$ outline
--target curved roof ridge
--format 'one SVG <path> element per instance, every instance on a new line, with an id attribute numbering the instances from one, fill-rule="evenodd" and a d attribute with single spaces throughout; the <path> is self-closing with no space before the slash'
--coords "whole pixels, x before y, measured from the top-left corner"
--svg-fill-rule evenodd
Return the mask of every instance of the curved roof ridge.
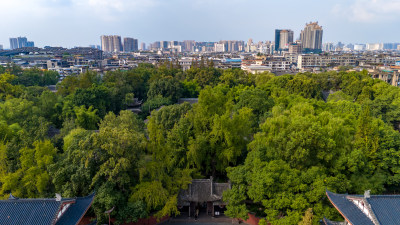
<path id="1" fill-rule="evenodd" d="M 369 225 L 373 225 L 376 223 L 373 221 L 366 215 L 361 211 L 359 207 L 354 204 L 351 199 L 347 198 L 350 195 L 346 194 L 338 194 L 331 192 L 328 190 L 326 190 L 326 194 L 328 198 L 332 204 L 345 219 L 348 222 L 353 225 L 358 224 Z"/>

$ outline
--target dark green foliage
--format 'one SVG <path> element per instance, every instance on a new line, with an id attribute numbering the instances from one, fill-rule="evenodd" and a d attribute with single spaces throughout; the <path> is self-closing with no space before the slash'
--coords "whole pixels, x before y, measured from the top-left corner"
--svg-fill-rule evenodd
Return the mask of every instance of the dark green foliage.
<path id="1" fill-rule="evenodd" d="M 147 100 L 141 107 L 142 112 L 146 115 L 148 115 L 152 110 L 157 109 L 163 106 L 166 106 L 172 104 L 171 100 L 160 95 L 156 96 L 155 96 L 150 99 Z"/>
<path id="2" fill-rule="evenodd" d="M 112 100 L 109 89 L 103 86 L 93 86 L 90 88 L 83 89 L 81 88 L 77 88 L 75 92 L 72 96 L 72 104 L 76 106 L 85 106 L 86 108 L 93 107 L 93 108 L 98 110 L 97 113 L 100 118 L 104 117 L 108 111 L 114 111 L 115 107 Z"/>
<path id="3" fill-rule="evenodd" d="M 148 92 L 147 95 L 148 99 L 152 99 L 158 96 L 161 96 L 165 98 L 174 103 L 176 103 L 178 99 L 182 96 L 182 84 L 175 78 L 168 76 L 156 80 L 150 83 L 150 87 Z"/>
<path id="4" fill-rule="evenodd" d="M 58 72 L 52 71 L 44 71 L 37 68 L 35 68 L 31 69 L 23 70 L 23 72 L 17 74 L 17 78 L 12 83 L 17 84 L 25 86 L 41 86 L 54 85 L 58 82 L 59 78 L 59 76 Z"/>

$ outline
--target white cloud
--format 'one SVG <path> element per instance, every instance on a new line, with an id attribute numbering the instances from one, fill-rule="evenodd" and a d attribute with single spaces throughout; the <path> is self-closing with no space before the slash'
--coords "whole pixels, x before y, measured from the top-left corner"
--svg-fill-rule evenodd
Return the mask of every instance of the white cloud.
<path id="1" fill-rule="evenodd" d="M 332 11 L 337 15 L 344 17 L 353 22 L 363 22 L 367 23 L 382 22 L 386 22 L 395 21 L 399 19 L 400 13 L 400 0 L 355 0 L 350 6 L 338 5 L 335 6 Z"/>

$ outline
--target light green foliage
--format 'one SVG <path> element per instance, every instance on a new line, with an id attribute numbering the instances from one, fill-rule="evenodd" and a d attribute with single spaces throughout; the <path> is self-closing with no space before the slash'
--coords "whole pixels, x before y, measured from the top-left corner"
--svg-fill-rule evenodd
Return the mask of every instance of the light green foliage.
<path id="1" fill-rule="evenodd" d="M 246 196 L 255 202 L 262 203 L 267 220 L 273 224 L 289 224 L 298 223 L 302 217 L 303 212 L 308 208 L 313 208 L 314 213 L 313 222 L 317 221 L 324 215 L 332 215 L 334 211 L 323 203 L 325 188 L 337 192 L 359 193 L 370 188 L 375 194 L 385 191 L 384 183 L 388 183 L 388 178 L 393 172 L 382 167 L 381 161 L 388 150 L 398 145 L 398 133 L 390 144 L 385 140 L 388 132 L 394 134 L 392 130 L 380 120 L 371 118 L 368 107 L 361 111 L 358 105 L 348 102 L 340 101 L 333 103 L 332 108 L 314 101 L 307 101 L 303 100 L 299 102 L 289 102 L 289 108 L 284 109 L 276 105 L 272 111 L 272 117 L 266 119 L 265 123 L 261 125 L 262 132 L 256 134 L 254 139 L 249 145 L 250 151 L 244 165 L 247 170 L 243 170 L 241 166 L 228 170 L 228 175 L 235 185 L 228 193 L 236 191 L 236 186 L 247 188 L 247 192 L 238 196 Z M 240 207 L 240 202 L 228 207 L 228 211 Z M 238 179 L 236 174 L 243 174 L 242 178 Z M 379 146 L 383 142 L 390 146 Z M 228 196 L 228 201 L 232 200 Z"/>
<path id="2" fill-rule="evenodd" d="M 187 156 L 189 165 L 197 168 L 201 168 L 205 173 L 215 175 L 215 173 L 224 171 L 227 166 L 237 164 L 240 156 L 246 153 L 246 144 L 250 141 L 252 132 L 252 126 L 254 119 L 251 109 L 245 107 L 235 112 L 233 109 L 233 94 L 227 86 L 222 85 L 214 88 L 207 87 L 200 93 L 199 102 L 187 116 L 187 118 L 192 125 L 192 132 L 189 139 Z"/>
<path id="3" fill-rule="evenodd" d="M 222 83 L 231 87 L 241 84 L 248 86 L 253 85 L 254 83 L 254 75 L 250 73 L 248 73 L 240 69 L 227 69 L 229 70 L 224 70 L 222 74 L 219 78 L 221 82 Z"/>
<path id="4" fill-rule="evenodd" d="M 4 74 L 0 74 L 0 100 L 4 100 L 8 98 L 14 97 L 18 97 L 22 92 L 22 88 L 19 86 L 12 85 L 12 81 L 17 77 L 14 75 L 12 75 L 8 73 L 2 73 Z"/>
<path id="5" fill-rule="evenodd" d="M 212 67 L 204 68 L 200 68 L 195 65 L 197 64 L 192 64 L 192 68 L 187 71 L 186 72 L 186 77 L 190 80 L 195 80 L 199 86 L 203 88 L 207 86 L 207 85 L 214 86 L 218 84 L 219 78 L 222 74 L 222 70 L 219 70 Z"/>
<path id="6" fill-rule="evenodd" d="M 160 218 L 167 215 L 175 215 L 179 214 L 177 207 L 177 195 L 181 189 L 186 189 L 191 180 L 192 170 L 185 168 L 187 163 L 186 160 L 184 145 L 184 136 L 179 132 L 186 132 L 177 124 L 191 108 L 191 104 L 185 103 L 186 104 L 169 106 L 163 108 L 158 111 L 153 111 L 148 124 L 149 139 L 148 148 L 151 154 L 151 158 L 144 158 L 141 163 L 143 166 L 140 171 L 141 179 L 141 184 L 135 187 L 131 196 L 131 201 L 143 200 L 147 205 L 148 210 L 157 211 L 156 216 Z"/>
<path id="7" fill-rule="evenodd" d="M 93 146 L 89 150 L 88 156 L 90 160 L 95 160 L 96 168 L 90 187 L 97 189 L 100 195 L 108 195 L 110 199 L 106 201 L 102 199 L 95 200 L 96 210 L 96 214 L 100 216 L 104 211 L 116 205 L 121 211 L 116 213 L 117 220 L 123 220 L 131 216 L 120 213 L 125 212 L 129 212 L 126 207 L 130 207 L 127 202 L 131 187 L 138 183 L 139 179 L 138 170 L 138 163 L 144 151 L 145 144 L 144 129 L 144 125 L 135 114 L 129 111 L 121 111 L 119 116 L 116 116 L 112 113 L 107 114 L 99 126 L 100 132 L 92 135 Z"/>
<path id="8" fill-rule="evenodd" d="M 11 191 L 17 196 L 33 198 L 36 197 L 43 197 L 48 195 L 53 191 L 50 180 L 50 177 L 48 173 L 48 166 L 52 164 L 57 151 L 49 140 L 44 141 L 38 141 L 33 144 L 35 148 L 27 148 L 27 147 L 20 149 L 20 168 L 16 171 L 5 175 L 0 178 L 1 185 L 0 194 L 2 196 Z"/>
<path id="9" fill-rule="evenodd" d="M 87 110 L 86 107 L 82 105 L 81 107 L 77 107 L 77 106 L 74 107 L 74 111 L 76 115 L 76 121 L 77 125 L 85 129 L 91 130 L 95 130 L 97 127 L 97 123 L 98 123 L 100 119 L 98 115 L 95 113 L 97 113 L 97 109 L 93 109 L 93 108 L 91 105 Z"/>
<path id="10" fill-rule="evenodd" d="M 189 98 L 197 98 L 201 90 L 200 86 L 198 84 L 195 80 L 190 81 L 186 80 L 185 79 L 182 83 L 183 86 L 182 97 Z"/>
<path id="11" fill-rule="evenodd" d="M 90 72 L 83 73 L 76 76 L 68 76 L 61 82 L 57 84 L 57 93 L 63 96 L 66 96 L 70 94 L 73 94 L 77 88 L 85 89 L 88 88 L 92 87 L 93 84 L 100 84 L 100 81 L 101 77 L 96 72 L 92 72 L 88 71 Z"/>
<path id="12" fill-rule="evenodd" d="M 301 222 L 298 223 L 298 225 L 312 225 L 313 215 L 313 213 L 312 208 L 310 208 L 306 210 L 305 213 L 305 214 Z"/>

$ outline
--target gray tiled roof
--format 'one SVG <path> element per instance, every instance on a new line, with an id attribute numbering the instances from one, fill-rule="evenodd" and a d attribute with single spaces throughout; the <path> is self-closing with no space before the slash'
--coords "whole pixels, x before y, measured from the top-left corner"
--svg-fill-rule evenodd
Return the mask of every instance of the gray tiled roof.
<path id="1" fill-rule="evenodd" d="M 400 224 L 400 195 L 372 195 L 368 197 L 357 195 L 334 194 L 334 193 L 327 191 L 326 194 L 333 204 L 348 221 L 354 225 L 366 225 L 373 224 L 371 220 L 352 202 L 351 202 L 350 198 L 359 199 L 366 204 L 366 208 L 373 219 L 377 224 L 384 225 L 396 225 Z"/>
<path id="2" fill-rule="evenodd" d="M 371 206 L 373 212 L 381 225 L 385 225 L 400 224 L 400 195 L 392 195 L 394 196 L 388 195 L 371 195 L 371 197 L 366 199 Z"/>
<path id="3" fill-rule="evenodd" d="M 65 225 L 78 224 L 81 219 L 86 213 L 86 212 L 90 207 L 93 201 L 95 194 L 94 196 L 94 193 L 90 195 L 85 197 L 80 197 L 75 199 L 75 203 L 70 206 L 57 222 L 56 225 Z"/>
<path id="4" fill-rule="evenodd" d="M 184 206 L 184 202 L 209 202 L 209 201 L 213 202 L 222 200 L 222 192 L 230 188 L 229 183 L 215 183 L 210 179 L 193 179 L 191 184 L 188 185 L 188 189 L 180 191 L 178 198 L 178 203 Z"/>
<path id="5" fill-rule="evenodd" d="M 18 199 L 14 200 L 10 200 L 0 201 L 0 224 L 3 225 L 48 225 L 52 224 L 61 205 L 61 202 L 58 202 L 53 199 L 40 199 L 42 200 L 34 199 Z"/>
<path id="6" fill-rule="evenodd" d="M 354 225 L 374 225 L 374 223 L 352 202 L 346 197 L 349 195 L 343 194 L 336 194 L 329 191 L 325 191 L 328 197 L 332 203 L 340 212 L 345 218 L 349 222 Z M 359 197 L 361 196 L 356 196 Z"/>
<path id="7" fill-rule="evenodd" d="M 86 211 L 90 206 L 95 195 L 91 195 L 83 198 L 60 199 L 62 200 L 58 202 L 55 198 L 51 199 L 18 199 L 11 195 L 9 200 L 0 200 L 0 225 L 52 225 L 56 220 L 57 215 L 63 204 L 71 203 L 71 205 L 65 212 L 56 225 L 72 224 L 70 225 L 77 224 Z M 68 222 L 66 224 L 62 221 Z"/>

